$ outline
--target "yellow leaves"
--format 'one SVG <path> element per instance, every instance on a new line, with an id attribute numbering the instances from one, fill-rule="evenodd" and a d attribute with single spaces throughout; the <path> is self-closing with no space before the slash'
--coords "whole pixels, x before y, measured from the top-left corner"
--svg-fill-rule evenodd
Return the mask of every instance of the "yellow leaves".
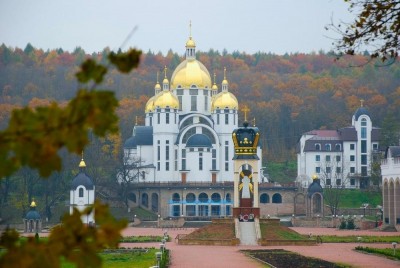
<path id="1" fill-rule="evenodd" d="M 55 102 L 46 107 L 38 107 L 35 109 L 26 108 L 18 110 L 14 110 L 7 129 L 0 133 L 0 142 L 3 146 L 0 149 L 0 177 L 11 174 L 22 166 L 27 165 L 38 170 L 42 176 L 48 176 L 54 170 L 59 170 L 61 167 L 61 160 L 57 153 L 64 145 L 71 152 L 79 153 L 88 142 L 88 131 L 91 130 L 97 135 L 103 136 L 108 132 L 116 132 L 118 128 L 115 112 L 118 103 L 112 92 L 100 91 L 92 91 L 80 90 L 75 98 L 64 108 L 60 108 Z"/>

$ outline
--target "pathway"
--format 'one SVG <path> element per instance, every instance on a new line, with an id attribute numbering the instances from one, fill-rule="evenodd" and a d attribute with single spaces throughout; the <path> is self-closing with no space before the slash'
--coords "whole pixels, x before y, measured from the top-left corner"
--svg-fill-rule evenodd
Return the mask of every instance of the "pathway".
<path id="1" fill-rule="evenodd" d="M 226 267 L 232 268 L 253 267 L 263 267 L 260 263 L 246 256 L 239 251 L 242 249 L 267 249 L 280 248 L 299 253 L 301 255 L 320 258 L 328 261 L 346 263 L 350 264 L 354 267 L 377 267 L 381 268 L 392 267 L 400 267 L 400 262 L 376 256 L 356 252 L 353 250 L 359 243 L 329 243 L 316 246 L 286 246 L 272 247 L 250 246 L 224 247 L 226 246 L 187 246 L 179 245 L 173 240 L 168 242 L 166 247 L 171 250 L 171 267 L 176 268 L 197 267 L 201 268 Z M 312 233 L 316 235 L 326 235 L 330 234 L 339 235 L 353 235 L 399 235 L 399 233 L 389 233 L 369 231 L 342 231 L 334 229 L 324 228 L 312 228 Z M 163 235 L 165 229 L 149 228 L 127 228 L 122 235 Z M 179 234 L 189 233 L 195 229 L 169 229 L 168 233 L 173 239 Z M 134 247 L 159 247 L 159 243 L 148 243 L 136 244 L 135 242 Z M 306 234 L 310 234 L 310 228 L 292 228 L 301 233 Z M 374 244 L 373 247 L 391 248 L 391 244 Z M 121 246 L 132 246 L 132 244 L 121 244 Z"/>
<path id="2" fill-rule="evenodd" d="M 254 222 L 239 222 L 240 236 L 241 245 L 257 245 L 257 240 L 255 226 Z"/>

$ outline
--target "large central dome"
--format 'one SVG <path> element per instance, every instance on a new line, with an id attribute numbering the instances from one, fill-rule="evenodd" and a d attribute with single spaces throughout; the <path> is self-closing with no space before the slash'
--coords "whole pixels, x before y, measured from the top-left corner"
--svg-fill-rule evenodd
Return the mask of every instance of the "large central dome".
<path id="1" fill-rule="evenodd" d="M 171 80 L 171 88 L 176 89 L 179 85 L 183 88 L 188 88 L 195 84 L 199 88 L 211 88 L 211 78 L 209 73 L 206 67 L 200 62 L 195 59 L 187 59 L 180 63 L 177 67 L 173 73 Z"/>

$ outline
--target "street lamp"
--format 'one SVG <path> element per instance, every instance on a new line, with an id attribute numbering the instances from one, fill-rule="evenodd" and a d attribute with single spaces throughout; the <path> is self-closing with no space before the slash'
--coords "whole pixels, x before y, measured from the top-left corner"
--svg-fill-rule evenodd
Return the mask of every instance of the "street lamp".
<path id="1" fill-rule="evenodd" d="M 396 249 L 397 243 L 396 242 L 392 242 L 393 252 L 394 257 L 396 253 Z"/>
<path id="2" fill-rule="evenodd" d="M 162 253 L 160 252 L 156 252 L 155 255 L 156 255 L 157 263 L 157 267 L 160 267 L 160 262 L 162 257 Z"/>

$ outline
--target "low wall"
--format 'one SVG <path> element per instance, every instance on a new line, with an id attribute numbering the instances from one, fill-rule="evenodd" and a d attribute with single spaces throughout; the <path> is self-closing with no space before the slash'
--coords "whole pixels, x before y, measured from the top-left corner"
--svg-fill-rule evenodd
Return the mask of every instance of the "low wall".
<path id="1" fill-rule="evenodd" d="M 236 246 L 240 244 L 240 240 L 236 238 L 234 239 L 187 239 L 183 237 L 184 238 L 178 238 L 178 244 L 181 245 L 206 245 L 225 246 Z"/>
<path id="2" fill-rule="evenodd" d="M 232 224 L 234 223 L 234 219 L 232 218 L 215 218 L 211 220 L 212 222 L 212 224 Z"/>
<path id="3" fill-rule="evenodd" d="M 334 228 L 339 228 L 342 219 L 340 217 L 336 217 L 334 218 L 292 218 L 292 225 L 295 227 L 313 227 Z M 354 222 L 356 229 L 366 230 L 370 229 L 374 229 L 376 226 L 376 222 L 359 218 L 355 218 Z"/>
<path id="4" fill-rule="evenodd" d="M 262 246 L 288 246 L 292 245 L 301 246 L 308 246 L 315 245 L 317 244 L 316 240 L 268 240 L 262 239 L 258 241 L 258 244 Z"/>
<path id="5" fill-rule="evenodd" d="M 280 225 L 280 219 L 278 218 L 260 218 L 259 220 L 260 224 L 263 223 L 271 225 Z"/>

